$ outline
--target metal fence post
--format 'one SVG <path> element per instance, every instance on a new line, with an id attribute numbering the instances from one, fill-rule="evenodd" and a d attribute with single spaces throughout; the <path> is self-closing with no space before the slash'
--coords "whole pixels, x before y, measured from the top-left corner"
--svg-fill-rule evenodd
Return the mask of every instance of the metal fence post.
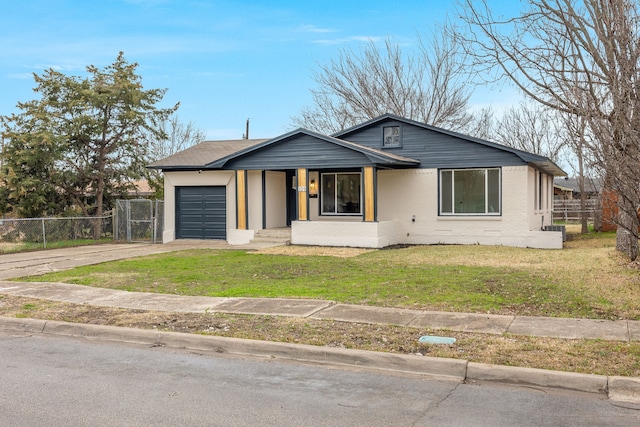
<path id="1" fill-rule="evenodd" d="M 46 249 L 46 241 L 45 224 L 45 220 L 44 217 L 41 221 L 42 225 L 43 245 L 43 248 Z"/>

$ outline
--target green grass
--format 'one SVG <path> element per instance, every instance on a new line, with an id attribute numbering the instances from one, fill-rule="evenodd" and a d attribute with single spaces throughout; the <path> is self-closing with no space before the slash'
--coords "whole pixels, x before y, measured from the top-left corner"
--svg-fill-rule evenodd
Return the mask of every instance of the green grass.
<path id="1" fill-rule="evenodd" d="M 79 239 L 75 240 L 71 240 L 47 242 L 45 249 L 42 242 L 38 243 L 32 242 L 23 242 L 12 244 L 5 244 L 0 247 L 0 254 L 4 254 L 42 250 L 47 249 L 55 249 L 69 247 L 83 246 L 104 243 L 112 243 L 113 239 L 103 239 L 99 240 L 87 239 Z"/>
<path id="2" fill-rule="evenodd" d="M 573 317 L 640 319 L 639 274 L 620 263 L 620 259 L 613 249 L 615 235 L 594 235 L 575 239 L 563 251 L 552 251 L 498 247 L 462 246 L 422 246 L 370 252 L 349 258 L 263 254 L 232 250 L 196 250 L 176 252 L 79 268 L 28 279 L 39 281 L 57 281 L 135 291 L 225 297 L 277 297 L 325 299 L 345 303 L 381 306 L 470 312 Z"/>

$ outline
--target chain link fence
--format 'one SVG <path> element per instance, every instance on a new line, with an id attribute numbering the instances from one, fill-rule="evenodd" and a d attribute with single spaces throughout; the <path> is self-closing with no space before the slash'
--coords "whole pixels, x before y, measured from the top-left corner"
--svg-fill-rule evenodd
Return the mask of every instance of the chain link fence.
<path id="1" fill-rule="evenodd" d="M 38 247 L 47 248 L 48 244 L 62 241 L 85 240 L 108 239 L 113 239 L 113 215 L 110 211 L 107 215 L 100 217 L 62 217 L 15 219 L 0 219 L 0 249 L 10 249 L 16 246 L 23 246 L 34 243 Z M 93 232 L 98 227 L 98 236 Z"/>
<path id="2" fill-rule="evenodd" d="M 138 199 L 132 200 L 117 200 L 115 209 L 114 224 L 115 241 L 158 243 L 162 243 L 162 234 L 164 222 L 164 205 L 162 200 Z"/>

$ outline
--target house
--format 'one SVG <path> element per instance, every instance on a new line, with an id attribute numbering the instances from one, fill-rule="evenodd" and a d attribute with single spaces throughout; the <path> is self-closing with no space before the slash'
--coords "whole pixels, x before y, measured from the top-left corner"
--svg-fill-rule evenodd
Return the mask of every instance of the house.
<path id="1" fill-rule="evenodd" d="M 580 199 L 580 187 L 578 178 L 563 177 L 563 178 L 554 178 L 554 186 L 555 200 L 571 200 Z M 584 188 L 586 199 L 597 199 L 600 195 L 600 193 L 602 186 L 600 178 L 584 177 Z"/>
<path id="2" fill-rule="evenodd" d="M 227 141 L 207 141 L 152 164 L 148 167 L 162 170 L 165 178 L 165 226 L 163 242 L 190 238 L 207 239 L 225 239 L 231 244 L 244 244 L 252 240 L 256 232 L 263 229 L 290 227 L 292 244 L 380 248 L 398 244 L 474 244 L 545 248 L 562 248 L 562 232 L 543 230 L 552 224 L 553 177 L 566 175 L 562 169 L 545 157 L 387 114 L 330 136 L 299 129 L 271 139 Z"/>
<path id="3" fill-rule="evenodd" d="M 588 222 L 598 223 L 597 218 L 600 217 L 601 205 L 600 188 L 601 190 L 601 180 L 597 178 L 584 177 L 584 192 L 585 198 L 584 203 L 581 199 L 581 195 L 579 179 L 575 178 L 564 177 L 554 179 L 554 204 L 553 211 L 554 219 L 558 221 L 569 222 L 580 222 L 584 216 Z"/>

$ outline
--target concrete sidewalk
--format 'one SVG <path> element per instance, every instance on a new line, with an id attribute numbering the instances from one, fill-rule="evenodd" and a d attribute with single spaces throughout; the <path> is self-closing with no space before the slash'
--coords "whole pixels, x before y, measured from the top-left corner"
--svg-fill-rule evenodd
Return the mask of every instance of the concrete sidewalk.
<path id="1" fill-rule="evenodd" d="M 307 299 L 258 298 L 229 298 L 184 296 L 138 292 L 132 292 L 61 283 L 39 282 L 18 282 L 0 281 L 0 294 L 4 294 L 66 302 L 99 306 L 186 313 L 223 313 L 286 316 L 375 324 L 403 325 L 412 327 L 496 334 L 509 333 L 519 335 L 576 339 L 598 339 L 620 341 L 640 341 L 640 321 L 621 320 L 617 321 L 583 319 L 535 317 L 425 311 L 340 304 L 330 301 Z"/>

